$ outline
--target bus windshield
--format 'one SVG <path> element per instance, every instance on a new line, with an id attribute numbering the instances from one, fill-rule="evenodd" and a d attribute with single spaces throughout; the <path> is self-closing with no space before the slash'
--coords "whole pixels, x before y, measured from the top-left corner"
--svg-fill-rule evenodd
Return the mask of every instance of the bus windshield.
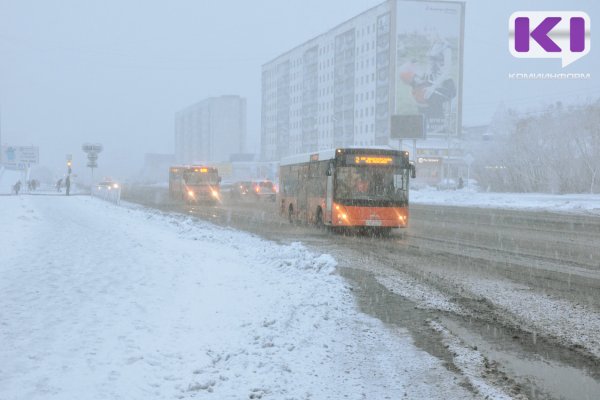
<path id="1" fill-rule="evenodd" d="M 390 203 L 405 203 L 408 199 L 407 191 L 408 187 L 409 170 L 396 167 L 350 166 L 337 167 L 336 174 L 336 179 L 335 200 L 348 203 L 365 201 L 370 202 L 370 201 Z"/>
<path id="2" fill-rule="evenodd" d="M 186 185 L 210 185 L 218 183 L 218 176 L 216 172 L 188 172 L 183 175 Z"/>

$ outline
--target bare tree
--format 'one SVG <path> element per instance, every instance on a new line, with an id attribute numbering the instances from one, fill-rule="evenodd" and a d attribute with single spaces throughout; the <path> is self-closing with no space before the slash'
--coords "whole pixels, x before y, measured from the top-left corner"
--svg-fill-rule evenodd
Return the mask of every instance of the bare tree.
<path id="1" fill-rule="evenodd" d="M 597 189 L 597 182 L 600 178 L 600 99 L 594 103 L 584 105 L 565 107 L 560 102 L 546 107 L 540 111 L 520 114 L 501 106 L 494 116 L 490 128 L 494 135 L 494 140 L 480 147 L 479 156 L 474 165 L 474 170 L 482 186 L 503 191 L 566 193 L 587 192 L 594 193 Z"/>

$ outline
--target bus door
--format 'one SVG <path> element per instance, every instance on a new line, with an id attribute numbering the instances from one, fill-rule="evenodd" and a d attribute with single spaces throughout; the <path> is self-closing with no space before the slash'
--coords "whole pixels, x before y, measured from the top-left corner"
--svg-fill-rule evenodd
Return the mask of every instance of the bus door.
<path id="1" fill-rule="evenodd" d="M 333 181 L 334 183 L 333 177 L 334 173 L 333 162 L 329 162 L 326 173 L 326 212 L 325 214 L 328 218 L 328 222 L 331 222 L 333 213 L 332 214 L 333 202 Z"/>

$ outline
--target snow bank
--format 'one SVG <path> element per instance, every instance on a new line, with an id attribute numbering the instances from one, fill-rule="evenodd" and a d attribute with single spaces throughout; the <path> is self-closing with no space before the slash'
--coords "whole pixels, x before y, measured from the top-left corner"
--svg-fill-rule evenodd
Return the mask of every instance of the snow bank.
<path id="1" fill-rule="evenodd" d="M 283 246 L 248 234 L 199 222 L 182 215 L 166 215 L 137 207 L 123 208 L 88 197 L 59 197 L 24 196 L 3 198 L 1 206 L 0 301 L 0 399 L 117 399 L 194 398 L 236 399 L 249 398 L 300 399 L 469 398 L 472 394 L 460 384 L 462 379 L 443 367 L 441 362 L 415 347 L 406 331 L 390 329 L 377 320 L 360 313 L 343 279 L 335 274 L 335 260 L 330 256 L 311 253 L 299 243 Z"/>
<path id="2" fill-rule="evenodd" d="M 558 195 L 538 193 L 496 193 L 478 192 L 466 189 L 451 191 L 440 191 L 429 188 L 428 189 L 416 190 L 411 191 L 411 202 L 418 204 L 457 206 L 486 207 L 559 212 L 570 212 L 596 214 L 600 216 L 600 194 L 572 194 Z"/>

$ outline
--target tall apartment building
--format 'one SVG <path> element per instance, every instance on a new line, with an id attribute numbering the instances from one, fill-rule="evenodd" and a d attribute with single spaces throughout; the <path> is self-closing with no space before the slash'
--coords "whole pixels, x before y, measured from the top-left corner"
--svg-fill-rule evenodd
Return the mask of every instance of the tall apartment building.
<path id="1" fill-rule="evenodd" d="M 186 108 L 176 113 L 175 118 L 175 157 L 177 162 L 186 164 L 204 162 L 227 162 L 232 154 L 243 153 L 245 148 L 246 132 L 246 99 L 236 95 L 227 95 L 225 96 L 213 97 L 205 99 Z"/>
<path id="2" fill-rule="evenodd" d="M 264 160 L 276 160 L 289 155 L 345 146 L 389 145 L 390 141 L 410 134 L 393 131 L 391 127 L 403 126 L 401 121 L 422 121 L 428 138 L 457 136 L 460 130 L 460 105 L 462 81 L 462 44 L 464 4 L 460 2 L 388 0 L 277 57 L 262 66 L 262 100 L 261 155 Z M 400 125 L 391 123 L 393 117 L 400 121 Z"/>

